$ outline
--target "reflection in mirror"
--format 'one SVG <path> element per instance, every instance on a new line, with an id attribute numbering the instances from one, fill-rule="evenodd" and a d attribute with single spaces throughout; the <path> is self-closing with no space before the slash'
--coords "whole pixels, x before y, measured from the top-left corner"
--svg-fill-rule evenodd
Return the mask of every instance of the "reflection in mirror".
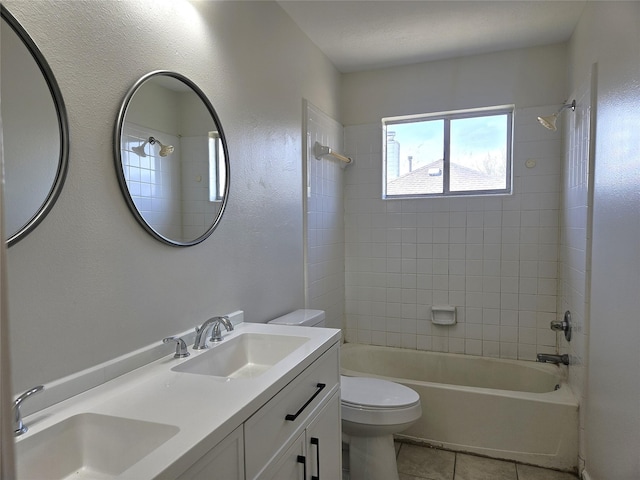
<path id="1" fill-rule="evenodd" d="M 174 72 L 158 71 L 149 74 L 140 79 L 128 93 L 121 109 L 115 133 L 116 165 L 120 185 L 131 211 L 145 229 L 158 240 L 174 246 L 190 246 L 201 242 L 210 235 L 221 218 L 228 195 L 229 177 L 227 146 L 220 122 L 212 106 L 202 91 L 187 78 Z"/>
<path id="2" fill-rule="evenodd" d="M 0 87 L 5 176 L 4 197 L 4 211 L 6 242 L 10 246 L 23 238 L 37 226 L 51 209 L 61 190 L 66 174 L 68 159 L 68 128 L 65 108 L 58 86 L 46 61 L 35 44 L 14 17 L 2 5 L 1 10 L 2 23 L 0 27 L 1 36 L 0 43 L 1 74 Z"/>

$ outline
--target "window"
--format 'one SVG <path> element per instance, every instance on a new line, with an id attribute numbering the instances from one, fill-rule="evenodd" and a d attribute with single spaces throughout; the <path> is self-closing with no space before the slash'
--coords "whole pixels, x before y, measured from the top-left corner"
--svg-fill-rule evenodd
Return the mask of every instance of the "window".
<path id="1" fill-rule="evenodd" d="M 513 107 L 501 107 L 491 109 L 469 110 L 427 115 L 387 118 L 383 119 L 383 131 L 386 139 L 383 157 L 384 166 L 383 198 L 507 194 L 511 193 L 512 125 Z"/>
<path id="2" fill-rule="evenodd" d="M 226 183 L 226 166 L 222 141 L 218 132 L 209 132 L 208 144 L 209 158 L 209 202 L 221 202 L 225 193 Z"/>

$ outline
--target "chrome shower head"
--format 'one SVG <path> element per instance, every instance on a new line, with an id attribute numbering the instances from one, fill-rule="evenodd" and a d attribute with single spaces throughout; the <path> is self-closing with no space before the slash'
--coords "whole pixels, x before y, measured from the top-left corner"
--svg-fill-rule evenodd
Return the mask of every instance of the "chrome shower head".
<path id="1" fill-rule="evenodd" d="M 575 111 L 576 103 L 574 99 L 571 103 L 565 104 L 555 113 L 551 115 L 542 117 L 537 117 L 537 118 L 541 125 L 548 129 L 548 130 L 555 131 L 557 130 L 556 123 L 558 117 L 562 111 L 570 107 L 572 111 Z"/>
<path id="2" fill-rule="evenodd" d="M 153 145 L 157 143 L 160 147 L 159 155 L 162 157 L 166 157 L 174 152 L 174 146 L 170 145 L 165 145 L 163 144 L 158 140 L 153 137 L 149 137 L 149 143 Z"/>
<path id="3" fill-rule="evenodd" d="M 546 128 L 552 131 L 557 131 L 556 122 L 558 115 L 557 113 L 553 113 L 555 114 L 549 116 L 539 117 L 537 118 L 541 125 Z"/>

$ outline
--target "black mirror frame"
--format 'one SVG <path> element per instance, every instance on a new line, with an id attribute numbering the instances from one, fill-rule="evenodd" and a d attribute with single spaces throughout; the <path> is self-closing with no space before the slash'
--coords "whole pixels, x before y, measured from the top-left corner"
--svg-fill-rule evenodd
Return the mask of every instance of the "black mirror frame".
<path id="1" fill-rule="evenodd" d="M 193 81 L 181 74 L 167 70 L 157 70 L 149 73 L 140 78 L 128 91 L 119 111 L 114 133 L 114 157 L 117 176 L 122 193 L 130 210 L 140 225 L 155 239 L 165 244 L 175 247 L 185 247 L 197 245 L 207 239 L 217 227 L 224 212 L 229 197 L 230 181 L 230 166 L 227 142 L 220 120 L 210 101 L 204 93 Z M 127 184 L 122 165 L 121 143 L 122 139 L 122 132 L 127 111 L 134 95 L 141 86 L 149 79 L 156 76 L 168 76 L 176 79 L 187 85 L 196 93 L 207 109 L 218 130 L 222 143 L 225 159 L 227 177 L 223 199 L 219 210 L 210 227 L 199 237 L 193 240 L 182 242 L 163 236 L 150 226 L 138 210 L 132 198 Z"/>
<path id="2" fill-rule="evenodd" d="M 59 160 L 55 180 L 45 200 L 38 211 L 15 233 L 6 239 L 6 247 L 11 247 L 24 238 L 37 227 L 51 210 L 59 196 L 66 178 L 69 164 L 69 149 L 70 143 L 67 113 L 61 92 L 51 69 L 42 53 L 26 31 L 12 14 L 8 11 L 4 5 L 0 5 L 0 15 L 21 39 L 26 47 L 33 57 L 41 72 L 50 91 L 57 115 L 60 138 Z"/>

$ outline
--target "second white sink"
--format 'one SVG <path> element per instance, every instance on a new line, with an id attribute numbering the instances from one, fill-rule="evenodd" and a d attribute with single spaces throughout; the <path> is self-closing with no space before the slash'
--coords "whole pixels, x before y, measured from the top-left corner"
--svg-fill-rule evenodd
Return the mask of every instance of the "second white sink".
<path id="1" fill-rule="evenodd" d="M 310 340 L 306 337 L 258 333 L 244 333 L 226 340 L 194 358 L 172 368 L 172 371 L 196 374 L 232 378 L 253 378 L 259 376 L 301 346 Z"/>
<path id="2" fill-rule="evenodd" d="M 90 413 L 83 413 L 71 417 L 42 431 L 18 441 L 16 447 L 17 478 L 24 480 L 101 479 L 110 479 L 120 474 L 179 432 L 179 428 L 175 426 Z"/>

